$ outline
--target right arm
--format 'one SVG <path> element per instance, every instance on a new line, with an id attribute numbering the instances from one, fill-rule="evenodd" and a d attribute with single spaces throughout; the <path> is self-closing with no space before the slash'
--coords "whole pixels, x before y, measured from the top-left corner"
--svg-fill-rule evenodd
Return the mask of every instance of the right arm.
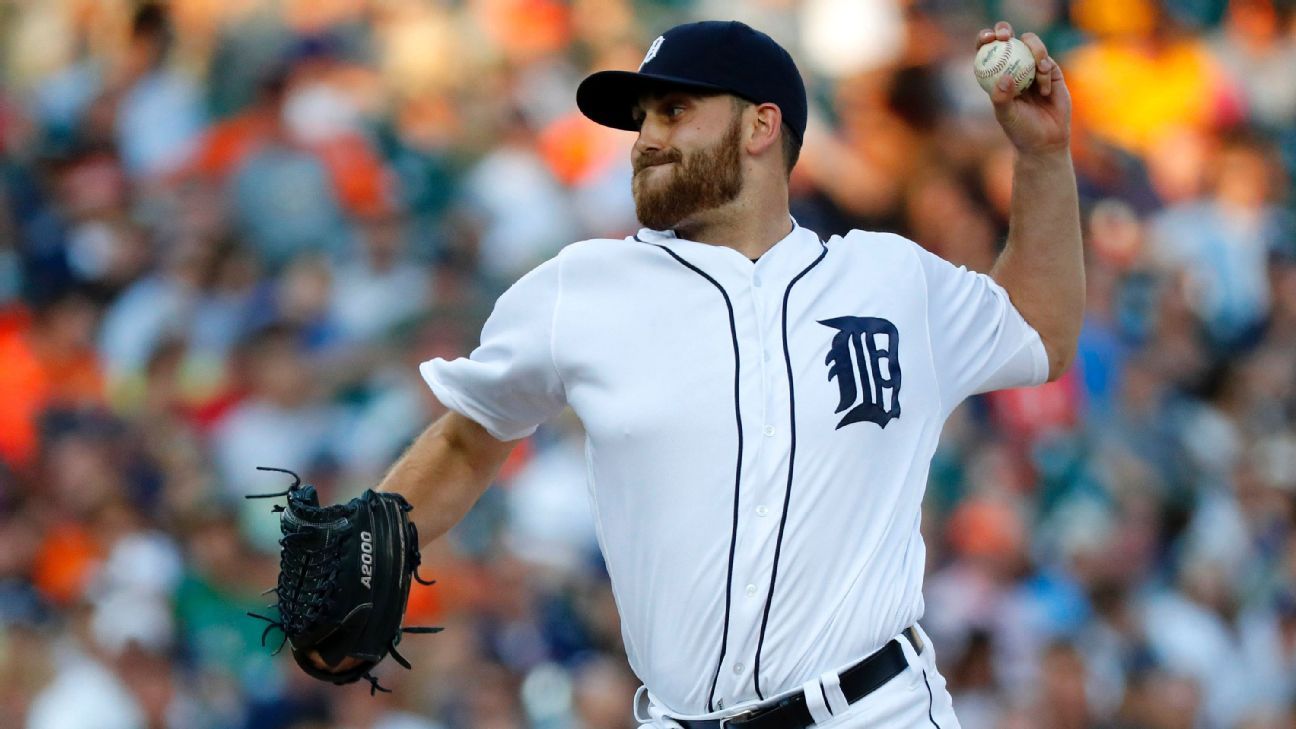
<path id="1" fill-rule="evenodd" d="M 426 428 L 393 465 L 376 490 L 400 494 L 414 507 L 410 517 L 419 528 L 419 539 L 424 545 L 444 535 L 465 516 L 493 481 L 515 444 L 535 431 L 539 424 L 558 414 L 568 404 L 552 351 L 552 328 L 560 286 L 558 261 L 551 260 L 527 274 L 501 295 L 482 330 L 481 343 L 469 357 L 448 361 L 438 358 L 420 364 L 420 374 L 449 411 Z M 349 657 L 331 667 L 317 654 L 310 657 L 318 668 L 335 672 L 350 670 L 360 663 Z"/>
<path id="2" fill-rule="evenodd" d="M 451 410 L 430 425 L 395 463 L 376 491 L 398 493 L 406 498 L 414 508 L 411 519 L 416 515 L 420 541 L 426 544 L 441 536 L 461 520 L 490 484 L 517 441 L 500 441 L 471 419 Z M 319 668 L 327 671 L 344 672 L 362 664 L 358 658 L 348 657 L 331 666 L 316 652 L 312 651 L 308 658 Z"/>
<path id="3" fill-rule="evenodd" d="M 474 421 L 451 410 L 432 423 L 413 443 L 391 468 L 376 490 L 399 493 L 414 507 L 411 517 L 419 528 L 420 540 L 425 544 L 439 538 L 461 520 L 494 480 L 503 463 L 518 441 L 499 441 Z"/>

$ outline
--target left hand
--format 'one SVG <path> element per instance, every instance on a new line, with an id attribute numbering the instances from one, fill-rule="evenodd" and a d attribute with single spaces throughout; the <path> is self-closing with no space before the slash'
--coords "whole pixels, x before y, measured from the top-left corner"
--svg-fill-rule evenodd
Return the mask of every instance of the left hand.
<path id="1" fill-rule="evenodd" d="M 1043 153 L 1068 149 L 1070 140 L 1071 99 L 1058 64 L 1050 57 L 1044 43 L 1035 33 L 1027 32 L 1020 39 L 1031 49 L 1036 61 L 1036 76 L 1031 86 L 1017 96 L 1013 96 L 1013 85 L 1009 76 L 1004 76 L 992 90 L 991 97 L 996 117 L 1009 139 L 1020 153 Z M 1000 21 L 992 29 L 982 29 L 978 34 L 976 47 L 998 40 L 1007 41 L 1013 37 L 1013 28 L 1008 22 Z"/>

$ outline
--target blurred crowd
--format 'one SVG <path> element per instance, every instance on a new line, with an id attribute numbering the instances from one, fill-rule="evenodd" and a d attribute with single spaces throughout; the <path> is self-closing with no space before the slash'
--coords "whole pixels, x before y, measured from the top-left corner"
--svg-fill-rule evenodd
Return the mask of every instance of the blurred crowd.
<path id="1" fill-rule="evenodd" d="M 415 671 L 384 666 L 379 676 L 396 691 L 371 698 L 365 686 L 329 687 L 302 676 L 244 612 L 262 610 L 277 570 L 277 518 L 246 494 L 280 490 L 286 478 L 254 467 L 294 468 L 335 501 L 373 485 L 408 441 L 442 411 L 415 371 L 420 360 L 467 353 L 495 297 L 522 273 L 574 240 L 632 233 L 628 134 L 595 127 L 574 109 L 574 86 L 591 69 L 636 68 L 649 41 L 669 25 L 696 18 L 738 18 L 770 33 L 797 57 L 812 96 L 812 123 L 792 185 L 794 216 L 825 236 L 855 227 L 898 231 L 956 263 L 986 272 L 1008 232 L 1012 155 L 969 68 L 976 30 L 1001 17 L 1041 34 L 1062 66 L 1075 101 L 1074 148 L 1085 226 L 1089 308 L 1076 365 L 1057 383 L 971 399 L 952 416 L 932 468 L 923 524 L 930 557 L 925 620 L 965 729 L 1294 729 L 1296 722 L 1296 9 L 1288 0 L 344 0 L 11 0 L 0 4 L 0 727 L 44 729 L 628 729 L 634 688 L 586 500 L 581 425 L 567 415 L 519 447 L 496 484 L 452 535 L 425 549 L 426 570 L 439 584 L 413 591 L 408 622 L 448 628 L 401 644 Z"/>

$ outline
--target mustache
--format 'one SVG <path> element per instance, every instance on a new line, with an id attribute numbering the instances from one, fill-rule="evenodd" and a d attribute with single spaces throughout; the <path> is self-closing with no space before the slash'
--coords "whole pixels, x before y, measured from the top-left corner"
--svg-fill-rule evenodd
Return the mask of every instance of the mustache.
<path id="1" fill-rule="evenodd" d="M 633 171 L 637 173 L 649 167 L 665 163 L 678 162 L 682 161 L 682 154 L 677 150 L 665 150 L 658 152 L 647 152 L 640 154 L 633 159 Z"/>

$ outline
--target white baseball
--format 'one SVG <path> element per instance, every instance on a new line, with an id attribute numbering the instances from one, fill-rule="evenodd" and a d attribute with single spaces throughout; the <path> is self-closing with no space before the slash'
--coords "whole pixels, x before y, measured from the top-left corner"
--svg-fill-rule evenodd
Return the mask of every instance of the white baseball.
<path id="1" fill-rule="evenodd" d="M 1015 37 L 1005 41 L 993 41 L 983 46 L 977 51 L 974 61 L 974 70 L 976 78 L 983 89 L 989 94 L 1003 75 L 1011 75 L 1015 83 L 1014 95 L 1019 95 L 1033 82 L 1036 71 L 1035 60 L 1030 48 L 1022 41 Z"/>

